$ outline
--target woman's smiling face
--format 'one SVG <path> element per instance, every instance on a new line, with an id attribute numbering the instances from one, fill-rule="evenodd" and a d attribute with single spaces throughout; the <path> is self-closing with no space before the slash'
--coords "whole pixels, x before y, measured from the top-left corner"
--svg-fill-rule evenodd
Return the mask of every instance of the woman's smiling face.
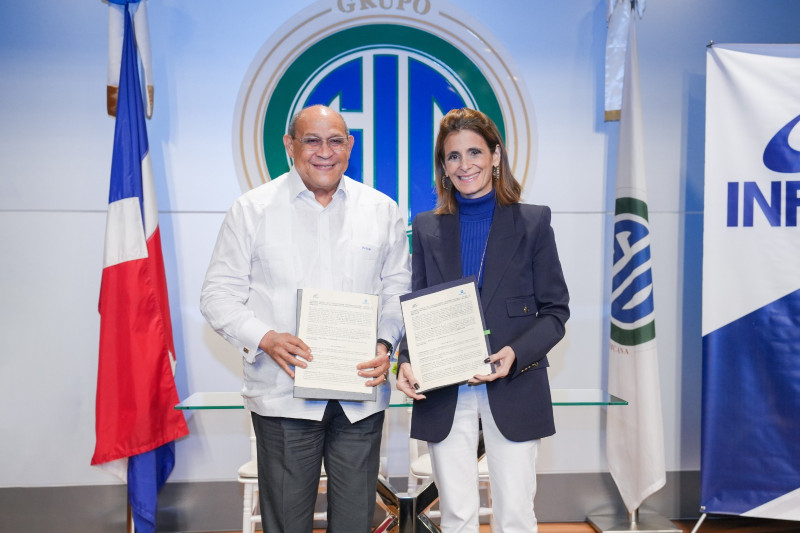
<path id="1" fill-rule="evenodd" d="M 445 173 L 461 195 L 466 198 L 478 198 L 487 194 L 493 189 L 492 178 L 492 167 L 500 164 L 500 149 L 498 145 L 492 151 L 482 136 L 471 130 L 461 130 L 449 134 L 444 141 L 444 167 Z"/>

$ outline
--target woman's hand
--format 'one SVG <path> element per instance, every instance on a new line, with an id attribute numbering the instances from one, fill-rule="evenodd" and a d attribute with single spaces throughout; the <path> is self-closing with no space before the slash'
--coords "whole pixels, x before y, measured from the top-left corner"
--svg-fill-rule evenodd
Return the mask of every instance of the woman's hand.
<path id="1" fill-rule="evenodd" d="M 469 383 L 473 385 L 496 380 L 505 377 L 509 374 L 512 365 L 516 358 L 514 350 L 509 346 L 505 346 L 494 354 L 490 355 L 489 362 L 495 364 L 495 372 L 487 375 L 477 375 L 470 379 Z"/>
<path id="2" fill-rule="evenodd" d="M 398 368 L 396 384 L 396 388 L 400 391 L 404 393 L 409 397 L 415 400 L 422 400 L 427 397 L 416 392 L 419 387 L 418 382 L 413 373 L 410 363 L 403 363 Z"/>

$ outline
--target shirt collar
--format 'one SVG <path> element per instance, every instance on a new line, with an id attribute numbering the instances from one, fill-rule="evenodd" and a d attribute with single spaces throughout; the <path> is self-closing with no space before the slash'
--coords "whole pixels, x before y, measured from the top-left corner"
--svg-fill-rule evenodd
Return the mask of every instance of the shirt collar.
<path id="1" fill-rule="evenodd" d="M 289 174 L 289 180 L 290 197 L 293 200 L 298 198 L 303 195 L 307 195 L 313 200 L 313 194 L 305 185 L 295 167 L 292 165 Z M 337 189 L 334 194 L 334 199 L 340 196 L 344 199 L 348 197 L 347 176 L 343 175 L 339 182 Z"/>

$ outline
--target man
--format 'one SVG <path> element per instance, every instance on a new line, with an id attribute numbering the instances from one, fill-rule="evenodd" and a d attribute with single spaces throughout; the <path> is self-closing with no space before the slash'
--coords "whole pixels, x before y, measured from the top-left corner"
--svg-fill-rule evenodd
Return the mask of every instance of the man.
<path id="1" fill-rule="evenodd" d="M 403 325 L 398 296 L 410 290 L 409 253 L 404 221 L 395 202 L 380 192 L 344 176 L 354 142 L 341 115 L 325 106 L 312 106 L 293 117 L 283 143 L 294 164 L 291 171 L 242 195 L 229 211 L 222 226 L 202 290 L 201 309 L 211 326 L 237 348 L 244 359 L 244 401 L 251 413 L 257 442 L 260 501 L 264 531 L 310 533 L 323 456 L 328 479 L 328 531 L 346 533 L 369 532 L 374 511 L 383 413 L 388 404 L 389 353 L 401 335 Z M 314 357 L 303 340 L 295 336 L 297 289 L 307 287 L 380 295 L 376 358 L 359 364 L 353 371 L 369 379 L 365 386 L 379 387 L 376 402 L 316 401 L 293 398 L 294 367 L 307 367 Z"/>

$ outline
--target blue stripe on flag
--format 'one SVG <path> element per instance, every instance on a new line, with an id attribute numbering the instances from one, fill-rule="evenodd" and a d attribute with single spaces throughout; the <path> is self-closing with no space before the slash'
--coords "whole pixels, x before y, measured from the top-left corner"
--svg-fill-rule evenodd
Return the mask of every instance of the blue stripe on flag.
<path id="1" fill-rule="evenodd" d="M 128 198 L 137 197 L 141 206 L 143 201 L 142 178 L 142 160 L 149 151 L 138 69 L 138 61 L 130 12 L 125 8 L 125 28 L 119 86 L 118 105 L 111 170 L 109 203 Z"/>
<path id="2" fill-rule="evenodd" d="M 152 533 L 156 531 L 157 496 L 172 471 L 175 461 L 175 443 L 172 441 L 154 450 L 130 457 L 128 463 L 128 496 L 133 515 L 136 533 Z"/>

